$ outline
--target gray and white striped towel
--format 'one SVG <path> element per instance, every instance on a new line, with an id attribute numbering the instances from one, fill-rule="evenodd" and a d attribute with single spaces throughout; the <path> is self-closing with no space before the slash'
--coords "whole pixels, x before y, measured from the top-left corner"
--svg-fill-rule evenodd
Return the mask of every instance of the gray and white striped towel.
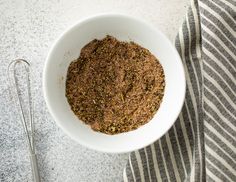
<path id="1" fill-rule="evenodd" d="M 176 39 L 176 47 L 182 58 L 185 67 L 187 82 L 187 87 L 186 98 L 181 112 L 174 126 L 160 139 L 153 144 L 141 150 L 131 153 L 126 167 L 124 171 L 124 181 L 154 181 L 189 181 L 193 182 L 204 181 L 236 181 L 236 0 L 193 0 L 187 14 L 185 21 L 182 26 Z"/>

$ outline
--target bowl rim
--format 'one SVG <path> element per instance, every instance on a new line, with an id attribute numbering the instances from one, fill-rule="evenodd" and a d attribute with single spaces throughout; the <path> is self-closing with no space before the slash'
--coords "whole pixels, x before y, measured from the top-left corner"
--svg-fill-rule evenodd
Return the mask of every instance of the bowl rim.
<path id="1" fill-rule="evenodd" d="M 51 46 L 47 55 L 44 65 L 42 79 L 42 86 L 44 99 L 49 112 L 53 119 L 62 131 L 72 139 L 83 146 L 96 151 L 108 153 L 125 153 L 137 150 L 145 147 L 153 143 L 158 140 L 167 133 L 169 129 L 173 126 L 179 115 L 182 109 L 185 100 L 186 90 L 186 77 L 182 60 L 178 52 L 167 36 L 156 26 L 153 25 L 149 22 L 143 19 L 135 17 L 131 15 L 122 13 L 100 13 L 82 18 L 64 30 L 57 38 Z M 162 36 L 172 48 L 178 58 L 180 62 L 180 67 L 181 69 L 179 70 L 183 76 L 183 91 L 181 96 L 181 101 L 180 106 L 176 112 L 175 116 L 173 116 L 174 119 L 169 124 L 168 129 L 161 134 L 159 138 L 157 137 L 152 137 L 154 138 L 144 145 L 137 147 L 133 147 L 132 149 L 128 149 L 122 148 L 118 151 L 111 148 L 107 148 L 95 146 L 87 143 L 82 140 L 80 140 L 72 135 L 69 131 L 64 128 L 63 125 L 58 122 L 58 118 L 53 110 L 51 105 L 48 99 L 48 92 L 46 88 L 47 76 L 46 77 L 50 58 L 54 49 L 58 44 L 62 38 L 66 36 L 70 31 L 85 22 L 99 18 L 105 18 L 108 17 L 121 17 L 130 19 L 140 23 L 152 29 Z"/>

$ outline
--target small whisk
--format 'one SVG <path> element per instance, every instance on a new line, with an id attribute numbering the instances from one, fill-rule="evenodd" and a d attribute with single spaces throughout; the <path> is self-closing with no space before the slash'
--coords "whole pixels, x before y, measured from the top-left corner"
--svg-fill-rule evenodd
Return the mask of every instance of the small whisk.
<path id="1" fill-rule="evenodd" d="M 33 102 L 31 93 L 30 76 L 30 65 L 26 60 L 20 59 L 18 59 L 11 62 L 8 67 L 8 77 L 10 85 L 11 93 L 13 97 L 15 104 L 16 108 L 19 108 L 19 110 L 21 117 L 21 121 L 24 131 L 24 135 L 26 139 L 29 150 L 30 156 L 31 165 L 33 180 L 36 182 L 40 182 L 40 177 L 38 167 L 37 158 L 35 150 L 34 135 L 34 129 L 33 108 Z M 26 89 L 28 100 L 28 106 L 29 104 L 28 111 L 29 116 L 28 118 L 29 122 L 28 123 L 30 124 L 27 124 L 27 118 L 24 112 L 23 107 L 23 100 L 20 95 L 20 91 L 19 84 L 17 80 L 16 68 L 17 64 L 22 64 L 26 72 L 26 84 L 27 88 Z"/>

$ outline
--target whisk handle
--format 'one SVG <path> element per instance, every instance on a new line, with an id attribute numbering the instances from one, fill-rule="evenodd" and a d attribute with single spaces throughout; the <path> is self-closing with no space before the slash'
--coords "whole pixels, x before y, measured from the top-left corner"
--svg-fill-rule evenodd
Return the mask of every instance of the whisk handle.
<path id="1" fill-rule="evenodd" d="M 30 154 L 30 159 L 31 163 L 32 173 L 34 181 L 35 182 L 41 182 L 39 173 L 38 166 L 37 158 L 36 154 L 32 154 L 31 156 Z"/>

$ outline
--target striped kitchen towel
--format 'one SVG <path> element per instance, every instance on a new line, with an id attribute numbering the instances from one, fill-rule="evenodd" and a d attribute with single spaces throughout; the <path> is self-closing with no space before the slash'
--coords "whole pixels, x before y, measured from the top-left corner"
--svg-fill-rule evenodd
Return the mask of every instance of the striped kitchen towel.
<path id="1" fill-rule="evenodd" d="M 144 182 L 153 181 L 189 181 L 193 182 L 210 181 L 232 181 L 236 182 L 236 0 L 193 0 L 186 16 L 186 18 L 178 34 L 175 44 L 184 64 L 187 81 L 186 99 L 181 112 L 174 126 L 160 139 L 153 144 L 136 152 L 131 153 L 126 167 L 124 171 L 124 181 L 140 181 Z"/>

